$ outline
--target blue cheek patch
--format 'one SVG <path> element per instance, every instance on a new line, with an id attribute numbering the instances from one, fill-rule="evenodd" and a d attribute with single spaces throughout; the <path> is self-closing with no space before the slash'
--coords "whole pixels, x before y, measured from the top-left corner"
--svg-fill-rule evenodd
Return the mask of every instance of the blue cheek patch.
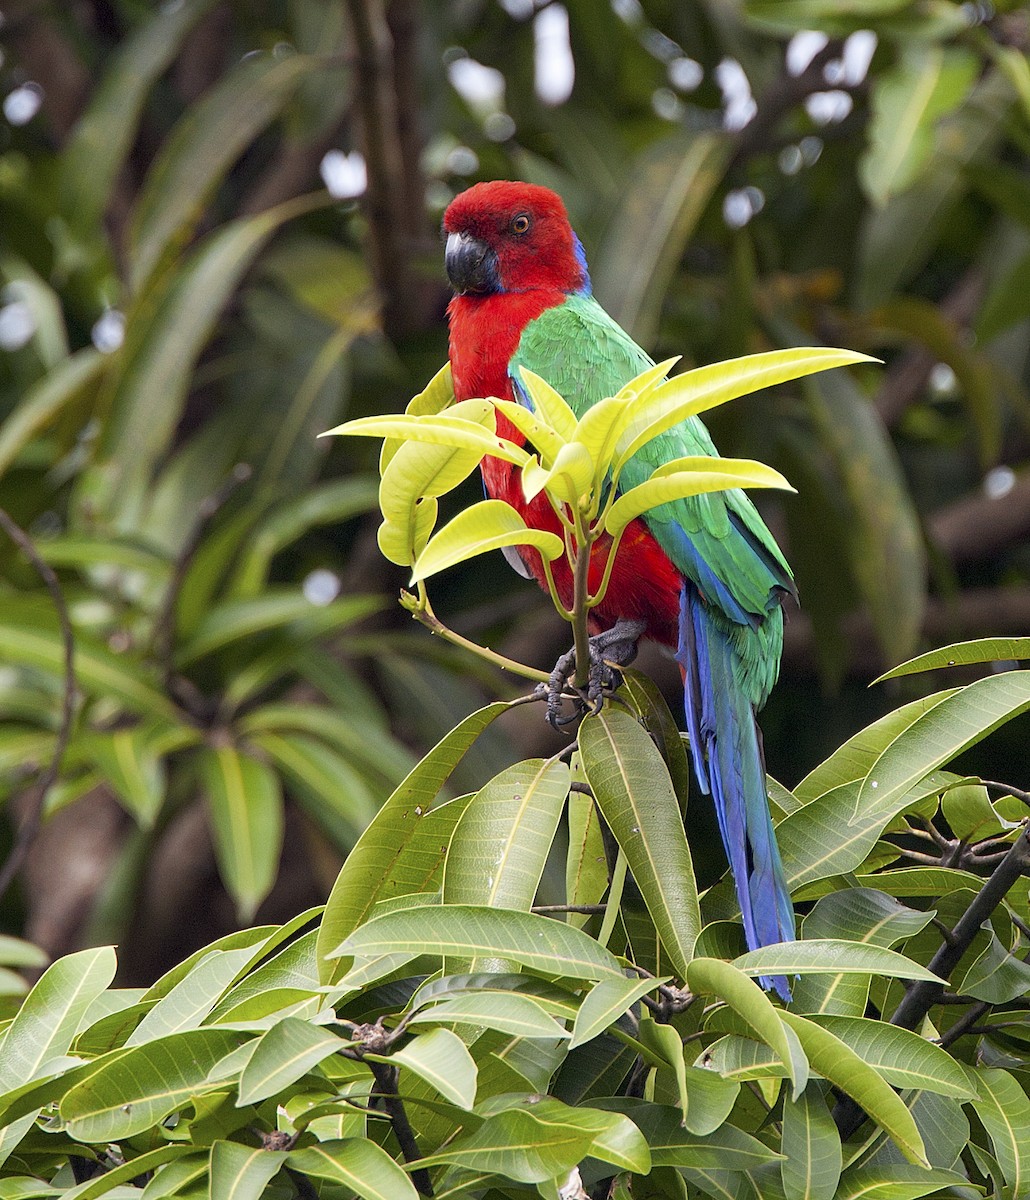
<path id="1" fill-rule="evenodd" d="M 583 282 L 577 294 L 586 295 L 592 295 L 592 285 L 589 273 L 585 251 L 583 246 L 577 235 L 573 232 L 573 237 L 574 251 L 577 263 L 581 269 Z"/>

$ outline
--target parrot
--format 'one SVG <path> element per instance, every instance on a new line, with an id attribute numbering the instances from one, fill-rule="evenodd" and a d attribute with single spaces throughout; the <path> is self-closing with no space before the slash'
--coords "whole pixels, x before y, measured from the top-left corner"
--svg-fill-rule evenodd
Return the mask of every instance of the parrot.
<path id="1" fill-rule="evenodd" d="M 681 668 L 687 729 L 694 773 L 703 792 L 712 796 L 742 915 L 747 947 L 753 949 L 795 939 L 794 914 L 769 809 L 761 732 L 756 719 L 777 678 L 783 638 L 783 600 L 797 595 L 791 571 L 761 516 L 743 492 L 735 489 L 690 497 L 660 506 L 637 518 L 623 535 L 603 602 L 592 610 L 592 651 L 622 665 L 631 660 L 640 636 L 671 648 Z M 454 294 L 448 306 L 449 354 L 455 400 L 495 397 L 533 407 L 519 372 L 523 367 L 542 377 L 565 398 L 577 417 L 655 363 L 594 299 L 584 248 L 571 227 L 562 199 L 547 187 L 515 181 L 490 181 L 473 185 L 453 198 L 444 213 L 445 269 Z M 638 485 L 663 463 L 689 455 L 719 456 L 704 423 L 693 416 L 640 448 L 620 475 L 620 490 Z M 561 534 L 560 522 L 544 494 L 525 500 L 518 466 L 489 455 L 480 463 L 485 493 L 514 507 L 530 527 Z M 539 551 L 524 545 L 507 553 L 518 572 L 547 587 Z M 562 555 L 551 566 L 562 603 L 572 604 L 572 570 Z M 603 538 L 594 546 L 590 566 L 591 591 L 598 585 L 610 542 Z M 498 410 L 496 433 L 521 446 L 526 437 Z M 791 992 L 784 976 L 760 980 L 787 1002 Z"/>

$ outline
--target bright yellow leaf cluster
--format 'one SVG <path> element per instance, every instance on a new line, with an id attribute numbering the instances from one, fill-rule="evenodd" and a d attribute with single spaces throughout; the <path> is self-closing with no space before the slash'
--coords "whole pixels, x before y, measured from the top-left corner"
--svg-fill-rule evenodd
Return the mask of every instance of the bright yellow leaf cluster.
<path id="1" fill-rule="evenodd" d="M 333 434 L 382 437 L 380 504 L 384 520 L 379 532 L 379 547 L 390 561 L 412 568 L 415 583 L 488 550 L 512 546 L 534 546 L 547 563 L 566 553 L 572 562 L 579 548 L 607 534 L 616 543 L 631 520 L 661 504 L 705 492 L 748 487 L 793 488 L 776 470 L 751 460 L 691 456 L 664 463 L 643 483 L 620 494 L 619 479 L 624 467 L 645 444 L 692 416 L 759 389 L 834 367 L 869 360 L 865 355 L 829 348 L 800 348 L 756 354 L 666 377 L 676 358 L 659 363 L 632 379 L 613 396 L 592 405 L 579 419 L 564 397 L 539 376 L 522 368 L 521 381 L 531 407 L 494 397 L 455 402 L 448 365 L 409 404 L 405 414 L 360 418 L 328 431 Z M 485 500 L 466 509 L 434 535 L 439 497 L 460 484 L 488 454 L 518 466 L 526 501 L 545 493 L 567 537 L 529 528 L 517 510 L 500 500 Z M 524 446 L 499 436 L 495 430 L 498 411 L 525 437 Z M 604 590 L 589 598 L 591 605 L 598 603 Z"/>

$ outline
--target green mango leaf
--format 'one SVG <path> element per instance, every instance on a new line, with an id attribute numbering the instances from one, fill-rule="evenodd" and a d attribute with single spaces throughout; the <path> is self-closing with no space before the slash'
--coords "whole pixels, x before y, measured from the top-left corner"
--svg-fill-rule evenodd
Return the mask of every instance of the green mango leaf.
<path id="1" fill-rule="evenodd" d="M 478 1128 L 449 1144 L 446 1149 L 424 1159 L 425 1165 L 452 1164 L 469 1169 L 500 1174 L 518 1182 L 539 1183 L 565 1175 L 587 1155 L 623 1168 L 646 1173 L 652 1164 L 647 1145 L 631 1122 L 621 1115 L 590 1108 L 572 1108 L 550 1097 L 513 1095 L 494 1097 L 480 1105 L 477 1111 L 489 1113 Z"/>
<path id="2" fill-rule="evenodd" d="M 926 1170 L 920 1167 L 899 1164 L 889 1167 L 854 1167 L 842 1175 L 835 1200 L 914 1200 L 952 1188 L 968 1190 L 969 1184 L 966 1175 L 942 1169 Z"/>
<path id="3" fill-rule="evenodd" d="M 110 1196 L 113 1200 L 122 1193 L 122 1189 L 140 1176 L 144 1176 L 163 1165 L 183 1158 L 195 1152 L 192 1146 L 169 1144 L 141 1154 L 101 1175 L 69 1189 L 59 1191 L 49 1190 L 26 1192 L 10 1192 L 10 1200 L 17 1200 L 23 1196 L 60 1197 L 64 1200 L 91 1200 L 103 1196 Z M 4 1184 L 0 1182 L 0 1195 L 5 1200 L 9 1199 L 4 1193 Z M 242 1194 L 233 1200 L 246 1200 Z M 137 1189 L 133 1188 L 128 1194 L 137 1193 Z"/>
<path id="4" fill-rule="evenodd" d="M 633 706 L 650 734 L 656 740 L 668 768 L 681 811 L 686 811 L 690 787 L 690 769 L 688 765 L 686 743 L 661 690 L 650 677 L 632 668 L 623 668 L 622 694 L 631 698 Z"/>
<path id="5" fill-rule="evenodd" d="M 528 996 L 511 993 L 480 992 L 463 995 L 421 1008 L 409 1020 L 410 1025 L 431 1024 L 465 1024 L 476 1025 L 525 1038 L 568 1038 L 568 1032 L 549 1015 L 544 1007 Z"/>
<path id="6" fill-rule="evenodd" d="M 1025 1195 L 1030 1181 L 1030 1099 L 1016 1078 L 1004 1070 L 974 1067 L 968 1068 L 979 1093 L 971 1103 L 989 1136 L 1001 1171 L 1013 1197 Z"/>
<path id="7" fill-rule="evenodd" d="M 95 1000 L 112 982 L 116 967 L 115 952 L 113 946 L 88 949 L 61 957 L 48 968 L 32 988 L 3 1036 L 0 1058 L 0 1092 L 9 1091 L 32 1080 L 45 1071 L 47 1063 L 66 1054 L 89 1008 Z"/>
<path id="8" fill-rule="evenodd" d="M 616 443 L 618 455 L 615 468 L 618 472 L 642 446 L 683 421 L 729 401 L 768 387 L 840 366 L 877 360 L 855 352 L 823 347 L 797 347 L 760 353 L 705 366 L 685 372 L 640 393 L 626 404 Z M 719 460 L 720 470 L 724 460 Z"/>
<path id="9" fill-rule="evenodd" d="M 60 416 L 63 410 L 96 385 L 109 365 L 107 358 L 91 348 L 77 351 L 50 370 L 21 397 L 16 407 L 6 415 L 0 427 L 0 477 L 5 473 L 30 441 Z"/>
<path id="10" fill-rule="evenodd" d="M 931 42 L 914 39 L 902 45 L 899 61 L 877 78 L 872 94 L 872 116 L 869 145 L 859 165 L 859 177 L 866 193 L 875 205 L 882 207 L 892 195 L 902 192 L 917 178 L 933 153 L 935 125 L 940 118 L 960 105 L 974 82 L 979 68 L 978 59 L 969 49 L 955 47 L 944 48 Z"/>
<path id="11" fill-rule="evenodd" d="M 609 885 L 607 864 L 599 816 L 592 797 L 577 791 L 570 791 L 567 805 L 569 847 L 566 862 L 566 903 L 570 905 L 586 906 L 599 904 Z M 570 913 L 566 915 L 566 922 L 582 930 L 590 920 L 590 914 Z M 581 772 L 576 772 L 580 775 L 579 782 L 586 782 Z"/>
<path id="12" fill-rule="evenodd" d="M 240 1076 L 237 1107 L 253 1104 L 280 1093 L 328 1057 L 353 1044 L 328 1030 L 297 1018 L 287 1017 L 262 1034 Z"/>
<path id="13" fill-rule="evenodd" d="M 749 976 L 769 976 L 811 972 L 878 974 L 893 978 L 941 982 L 937 977 L 920 965 L 891 950 L 868 944 L 836 939 L 822 938 L 774 944 L 744 953 L 732 964 Z"/>
<path id="14" fill-rule="evenodd" d="M 655 470 L 646 482 L 630 489 L 616 500 L 605 519 L 605 530 L 614 537 L 619 534 L 632 520 L 648 510 L 678 499 L 710 492 L 750 487 L 795 490 L 777 470 L 755 461 L 698 456 L 678 459 Z"/>
<path id="15" fill-rule="evenodd" d="M 245 946 L 232 950 L 211 950 L 150 1009 L 124 1042 L 128 1048 L 178 1032 L 199 1027 L 234 981 L 254 959 L 252 947 Z"/>
<path id="16" fill-rule="evenodd" d="M 165 798 L 167 779 L 162 757 L 154 750 L 154 730 L 144 724 L 107 733 L 93 733 L 88 738 L 88 753 L 127 810 L 144 830 L 152 828 Z M 182 729 L 191 740 L 196 737 L 195 731 Z"/>
<path id="17" fill-rule="evenodd" d="M 782 1156 L 750 1135 L 726 1123 L 710 1134 L 702 1135 L 693 1134 L 682 1125 L 678 1108 L 620 1097 L 601 1102 L 605 1108 L 623 1113 L 638 1127 L 651 1151 L 652 1165 L 705 1170 L 748 1171 L 767 1163 L 780 1161 Z"/>
<path id="18" fill-rule="evenodd" d="M 808 1063 L 792 1030 L 781 1021 L 776 1009 L 762 989 L 737 966 L 715 958 L 694 958 L 687 969 L 686 982 L 692 992 L 703 995 L 713 995 L 724 1001 L 762 1042 L 766 1043 L 781 1060 L 793 1085 L 795 1100 L 805 1088 L 808 1078 Z"/>
<path id="19" fill-rule="evenodd" d="M 88 236 L 101 226 L 115 182 L 127 158 L 148 94 L 181 50 L 184 39 L 207 11 L 214 7 L 214 0 L 188 0 L 180 5 L 157 12 L 149 19 L 140 22 L 111 55 L 102 77 L 81 117 L 71 132 L 60 157 L 59 195 L 66 218 Z"/>
<path id="20" fill-rule="evenodd" d="M 525 367 L 518 367 L 522 386 L 528 394 L 532 408 L 542 422 L 551 428 L 564 444 L 574 439 L 577 422 L 575 414 L 563 397 L 544 379 Z"/>
<path id="21" fill-rule="evenodd" d="M 269 767 L 229 746 L 205 748 L 199 752 L 200 768 L 205 784 L 219 869 L 242 920 L 249 921 L 274 884 L 277 873 L 283 834 L 283 812 L 279 779 Z"/>
<path id="22" fill-rule="evenodd" d="M 1015 262 L 993 286 L 980 314 L 975 329 L 977 339 L 986 344 L 1018 322 L 1025 320 L 1030 314 L 1030 252 Z"/>
<path id="23" fill-rule="evenodd" d="M 563 541 L 555 533 L 529 528 L 516 510 L 502 500 L 488 499 L 463 510 L 432 538 L 415 562 L 411 580 L 413 584 L 478 555 L 503 547 L 525 545 L 534 547 L 549 561 L 559 557 L 565 550 Z"/>
<path id="24" fill-rule="evenodd" d="M 415 953 L 442 956 L 481 956 L 513 960 L 541 973 L 570 978 L 598 980 L 612 974 L 623 976 L 615 957 L 587 935 L 571 927 L 536 914 L 463 905 L 440 905 L 428 910 L 420 908 L 392 912 L 366 922 L 329 953 L 331 957 L 368 957 L 388 953 Z"/>
<path id="25" fill-rule="evenodd" d="M 131 290 L 139 294 L 167 253 L 180 247 L 190 236 L 220 180 L 257 134 L 277 116 L 304 78 L 318 64 L 301 54 L 280 58 L 262 54 L 247 57 L 215 84 L 181 119 L 163 145 L 144 182 L 132 215 L 128 234 Z"/>
<path id="26" fill-rule="evenodd" d="M 905 792 L 921 779 L 1013 718 L 1030 709 L 1030 671 L 1012 671 L 979 680 L 944 697 L 941 702 L 920 716 L 885 747 L 870 767 L 857 798 L 857 807 L 869 804 L 882 805 Z"/>
<path id="27" fill-rule="evenodd" d="M 419 1033 L 400 1048 L 392 1051 L 389 1057 L 379 1059 L 373 1055 L 368 1056 L 409 1070 L 425 1081 L 446 1099 L 467 1111 L 472 1109 L 476 1098 L 478 1067 L 462 1039 L 449 1029 L 442 1026 Z"/>
<path id="28" fill-rule="evenodd" d="M 1009 1003 L 1030 993 L 1030 964 L 1006 949 L 996 934 L 991 930 L 987 947 L 971 965 L 957 986 L 960 994 L 973 996 L 993 1004 Z"/>
<path id="29" fill-rule="evenodd" d="M 452 834 L 444 873 L 443 902 L 528 910 L 532 906 L 569 790 L 570 776 L 568 765 L 559 761 L 534 759 L 512 766 L 493 778 L 469 801 Z"/>
<path id="30" fill-rule="evenodd" d="M 619 979 L 613 977 L 600 980 L 589 992 L 583 1000 L 576 1014 L 569 1050 L 593 1039 L 605 1031 L 644 996 L 655 990 L 658 984 L 669 982 L 668 977 L 658 980 L 647 978 L 643 979 L 630 977 Z"/>
<path id="31" fill-rule="evenodd" d="M 810 1085 L 791 1101 L 785 1102 L 783 1108 L 781 1149 L 785 1157 L 781 1165 L 783 1187 L 787 1200 L 834 1200 L 842 1168 L 842 1150 L 840 1137 L 824 1097 L 818 1086 Z"/>
<path id="32" fill-rule="evenodd" d="M 287 1157 L 288 1166 L 302 1175 L 343 1184 L 365 1200 L 418 1200 L 418 1193 L 403 1169 L 382 1149 L 371 1140 L 354 1138 L 326 1141 L 305 1149 L 290 1151 Z"/>
<path id="33" fill-rule="evenodd" d="M 701 927 L 696 882 L 678 803 L 667 768 L 649 736 L 631 715 L 609 706 L 600 713 L 586 717 L 580 728 L 579 742 L 583 766 L 598 805 L 622 849 L 676 974 L 683 977 Z"/>
<path id="34" fill-rule="evenodd" d="M 983 638 L 975 640 L 951 644 L 915 657 L 893 668 L 872 682 L 877 683 L 918 672 L 972 664 L 1030 660 L 1030 638 Z M 942 698 L 948 693 L 940 693 Z"/>
<path id="35" fill-rule="evenodd" d="M 438 840 L 416 853 L 417 865 L 411 862 L 412 845 L 417 842 L 422 823 L 433 811 L 441 787 L 481 733 L 511 706 L 497 701 L 469 715 L 449 732 L 412 770 L 389 797 L 348 856 L 329 896 L 317 940 L 320 979 L 324 983 L 335 982 L 347 969 L 349 964 L 327 961 L 331 951 L 369 915 L 378 900 L 389 895 L 404 895 L 419 888 L 401 884 L 393 872 L 402 862 L 415 871 L 415 880 L 427 880 L 441 864 Z M 417 868 L 424 863 L 420 876 Z"/>
<path id="36" fill-rule="evenodd" d="M 210 1195 L 225 1200 L 258 1200 L 265 1195 L 266 1186 L 285 1164 L 285 1156 L 281 1153 L 260 1148 L 255 1148 L 235 1142 L 220 1140 L 213 1143 L 210 1156 Z"/>
<path id="37" fill-rule="evenodd" d="M 922 1090 L 963 1100 L 971 1099 L 974 1093 L 963 1066 L 937 1045 L 910 1031 L 879 1021 L 862 1017 L 822 1015 L 815 1019 L 821 1027 L 831 1032 L 896 1088 Z"/>
<path id="38" fill-rule="evenodd" d="M 49 965 L 50 959 L 46 952 L 31 942 L 6 934 L 0 934 L 0 963 L 10 967 L 25 967 L 42 969 Z"/>
<path id="39" fill-rule="evenodd" d="M 59 1110 L 70 1136 L 83 1142 L 113 1142 L 146 1131 L 192 1099 L 219 1086 L 208 1081 L 208 1072 L 224 1056 L 247 1039 L 240 1033 L 209 1028 L 190 1030 L 128 1049 L 117 1050 L 96 1061 L 84 1078 L 69 1088 L 60 1099 Z"/>
<path id="40" fill-rule="evenodd" d="M 853 1099 L 875 1121 L 889 1134 L 909 1161 L 925 1167 L 929 1166 L 921 1136 L 909 1110 L 881 1075 L 837 1037 L 809 1020 L 784 1011 L 780 1017 L 795 1032 L 810 1062 L 812 1069 Z"/>

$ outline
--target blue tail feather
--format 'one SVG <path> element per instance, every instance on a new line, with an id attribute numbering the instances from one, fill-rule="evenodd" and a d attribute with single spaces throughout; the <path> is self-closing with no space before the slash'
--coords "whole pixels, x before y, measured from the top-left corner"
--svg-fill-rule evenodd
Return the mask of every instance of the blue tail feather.
<path id="1" fill-rule="evenodd" d="M 713 796 L 719 825 L 735 883 L 749 949 L 795 939 L 794 916 L 769 811 L 761 737 L 753 706 L 733 671 L 738 652 L 728 631 L 718 625 L 696 589 L 687 583 L 681 595 L 679 661 L 685 669 L 685 708 L 695 773 L 703 790 Z M 787 1002 L 791 997 L 786 977 L 762 978 L 763 987 L 772 988 Z"/>

